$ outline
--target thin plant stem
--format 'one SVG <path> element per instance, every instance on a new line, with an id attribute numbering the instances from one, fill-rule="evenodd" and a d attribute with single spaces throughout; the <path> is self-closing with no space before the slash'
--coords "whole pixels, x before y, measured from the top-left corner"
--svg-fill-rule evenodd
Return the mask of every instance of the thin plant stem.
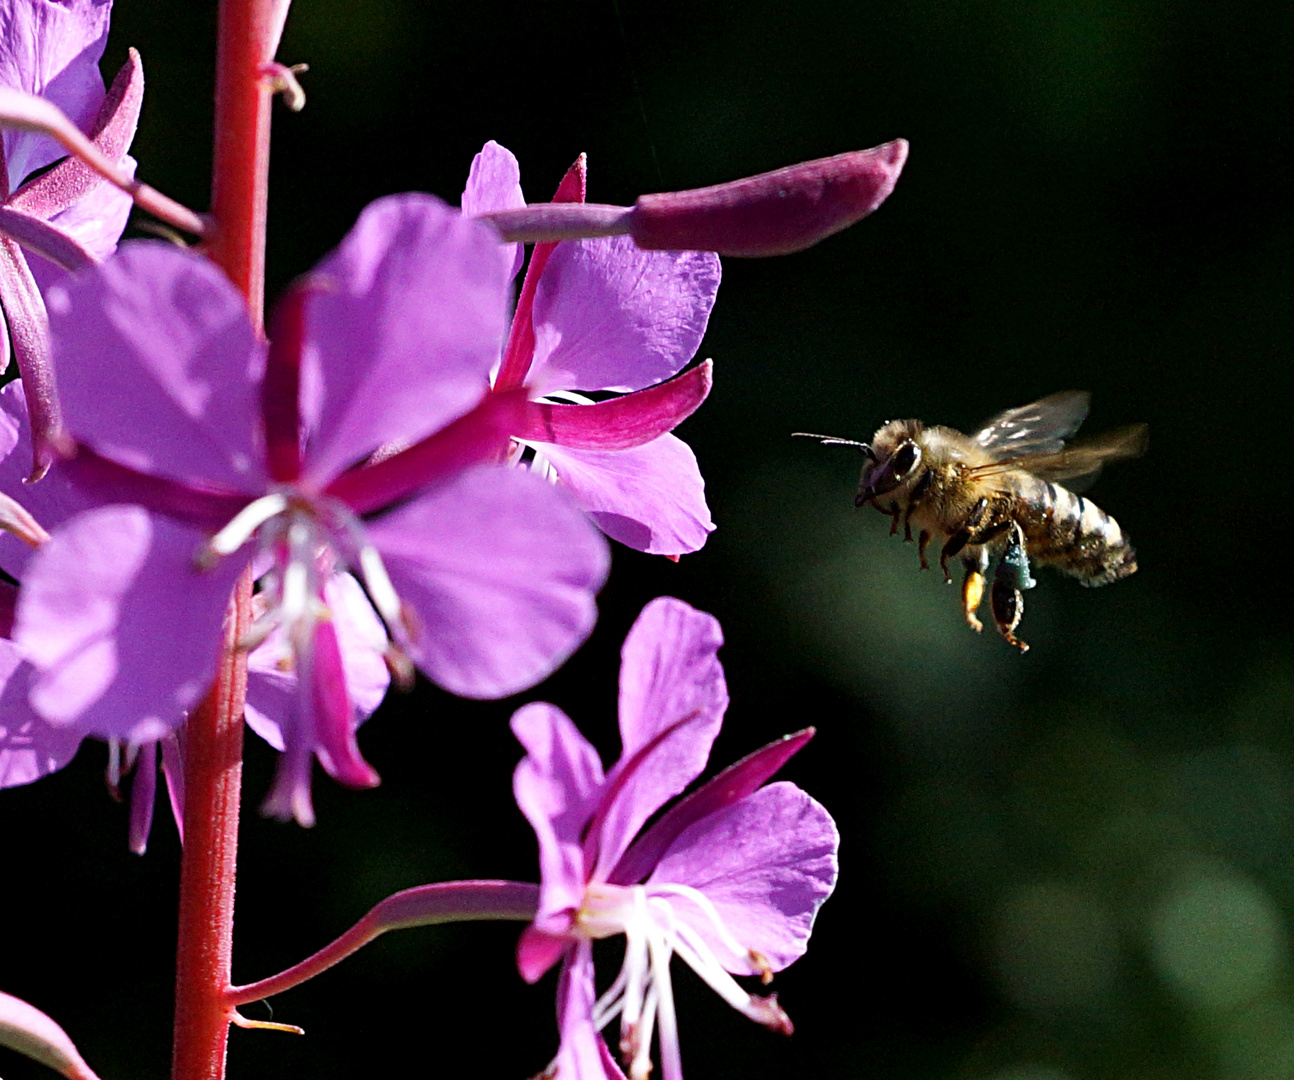
<path id="1" fill-rule="evenodd" d="M 229 988 L 225 1001 L 231 1007 L 257 1001 L 297 986 L 341 961 L 389 930 L 466 921 L 491 921 L 502 920 L 528 922 L 534 917 L 538 904 L 539 888 L 535 884 L 493 880 L 477 880 L 435 884 L 408 889 L 384 899 L 341 936 L 308 958 L 279 974 L 247 985 Z"/>
<path id="2" fill-rule="evenodd" d="M 242 729 L 246 692 L 246 653 L 241 646 L 251 625 L 251 570 L 241 578 L 231 599 L 216 680 L 204 702 L 189 716 L 184 733 L 185 833 L 181 877 L 172 1080 L 224 1080 L 228 1028 L 235 1010 L 224 1000 L 230 986 L 233 918 L 242 762 Z M 262 73 L 275 37 L 276 0 L 222 0 L 219 4 L 212 209 L 213 233 L 206 251 L 246 297 L 253 324 L 262 331 L 271 88 Z"/>
<path id="3" fill-rule="evenodd" d="M 229 605 L 222 654 L 215 683 L 203 702 L 189 715 L 183 735 L 185 791 L 184 835 L 178 928 L 175 1019 L 172 1080 L 220 1080 L 224 1075 L 228 1026 L 232 1012 L 222 1000 L 230 982 L 234 896 L 242 764 L 243 712 L 246 695 L 246 658 L 239 644 L 250 628 L 251 573 L 242 576 Z"/>

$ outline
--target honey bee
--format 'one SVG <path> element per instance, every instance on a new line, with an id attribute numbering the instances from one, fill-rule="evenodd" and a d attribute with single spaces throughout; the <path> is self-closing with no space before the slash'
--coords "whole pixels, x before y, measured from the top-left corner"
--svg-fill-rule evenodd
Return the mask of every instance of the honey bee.
<path id="1" fill-rule="evenodd" d="M 932 539 L 941 539 L 940 566 L 949 582 L 948 560 L 959 557 L 965 569 L 962 591 L 963 616 L 973 631 L 983 630 L 978 614 L 990 565 L 995 561 L 990 605 L 996 626 L 1007 642 L 1026 652 L 1029 646 L 1014 635 L 1024 611 L 1023 591 L 1035 586 L 1030 564 L 1049 565 L 1093 588 L 1130 575 L 1137 570 L 1135 551 L 1117 522 L 1094 503 L 1057 482 L 1067 479 L 1075 489 L 1091 482 L 1105 463 L 1144 454 L 1148 436 L 1146 424 L 1130 425 L 1093 438 L 1066 444 L 1087 415 L 1090 394 L 1067 390 L 999 414 L 970 436 L 948 427 L 927 425 L 916 419 L 887 421 L 869 443 L 799 432 L 828 444 L 856 446 L 866 456 L 855 501 L 858 508 L 870 504 L 891 517 L 891 535 L 903 524 L 905 541 L 917 530 L 920 568 L 929 569 L 926 553 Z"/>

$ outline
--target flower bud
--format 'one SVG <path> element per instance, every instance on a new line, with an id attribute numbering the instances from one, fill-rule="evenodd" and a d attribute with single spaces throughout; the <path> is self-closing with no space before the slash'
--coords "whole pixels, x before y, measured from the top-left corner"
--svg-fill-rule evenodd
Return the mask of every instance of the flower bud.
<path id="1" fill-rule="evenodd" d="M 641 196 L 635 203 L 630 220 L 630 234 L 641 248 L 713 250 L 722 255 L 747 257 L 780 255 L 802 250 L 862 219 L 878 207 L 892 191 L 908 154 L 908 143 L 901 138 L 874 148 L 803 163 L 732 182 L 688 191 Z"/>

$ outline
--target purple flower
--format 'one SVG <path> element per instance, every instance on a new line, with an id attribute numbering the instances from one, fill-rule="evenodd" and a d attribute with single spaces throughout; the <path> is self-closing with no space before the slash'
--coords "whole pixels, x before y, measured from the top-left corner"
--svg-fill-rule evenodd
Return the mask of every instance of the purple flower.
<path id="1" fill-rule="evenodd" d="M 0 161 L 0 301 L 10 334 L 0 324 L 0 366 L 8 366 L 9 337 L 28 392 L 36 429 L 37 474 L 53 459 L 52 442 L 60 425 L 57 394 L 50 369 L 47 319 L 41 292 L 67 271 L 80 269 L 111 254 L 125 226 L 132 199 L 73 156 L 47 169 L 67 152 L 49 136 L 34 131 L 5 130 Z M 126 154 L 135 133 L 143 92 L 142 66 L 134 49 L 106 95 L 98 67 L 108 33 L 111 0 L 0 0 L 0 88 L 41 96 L 61 109 L 109 159 L 133 174 L 134 162 Z"/>
<path id="2" fill-rule="evenodd" d="M 30 783 L 63 767 L 74 757 L 85 734 L 77 724 L 53 725 L 33 710 L 28 699 L 28 687 L 34 672 L 10 638 L 18 589 L 4 585 L 0 589 L 0 789 Z M 0 492 L 18 491 L 37 522 L 55 529 L 93 504 L 72 482 L 58 464 L 40 484 L 23 484 L 23 475 L 31 456 L 31 428 L 21 382 L 13 382 L 0 389 Z M 324 595 L 337 627 L 349 697 L 354 704 L 356 727 L 378 707 L 389 684 L 389 672 L 379 653 L 383 633 L 380 622 L 350 574 L 338 574 L 324 584 Z M 277 627 L 249 656 L 247 716 L 249 725 L 279 751 L 284 749 L 283 727 L 290 727 L 296 714 L 297 679 L 289 647 Z M 158 741 L 140 741 L 109 739 L 108 785 L 120 791 L 124 775 L 130 774 L 130 847 L 141 855 L 147 846 L 155 794 Z M 177 827 L 182 830 L 183 775 L 174 732 L 161 739 L 163 765 Z M 20 580 L 34 547 L 7 532 L 0 534 L 0 568 Z"/>
<path id="3" fill-rule="evenodd" d="M 415 665 L 451 692 L 474 697 L 503 697 L 542 679 L 584 639 L 595 620 L 594 596 L 608 569 L 605 543 L 561 494 L 533 477 L 479 462 L 498 461 L 523 396 L 486 394 L 489 370 L 499 354 L 507 300 L 507 264 L 494 233 L 427 196 L 385 198 L 367 208 L 341 246 L 283 299 L 275 313 L 270 347 L 257 339 L 240 296 L 212 263 L 166 244 L 141 242 L 49 291 L 51 328 L 72 458 L 59 467 L 94 505 L 60 526 L 24 566 L 14 635 L 35 670 L 30 703 L 48 722 L 137 743 L 160 739 L 197 703 L 213 676 L 229 589 L 255 559 L 265 611 L 254 632 L 258 640 L 281 628 L 300 687 L 267 812 L 309 822 L 311 758 L 345 784 L 368 786 L 378 778 L 358 752 L 345 652 L 364 645 L 344 642 L 326 585 L 342 570 L 356 573 L 385 627 L 380 653 L 399 672 Z"/>
<path id="4" fill-rule="evenodd" d="M 528 753 L 514 774 L 514 793 L 539 840 L 541 875 L 540 910 L 518 945 L 518 968 L 531 983 L 561 959 L 558 1008 L 561 1044 L 552 1070 L 567 1080 L 605 1080 L 622 1076 L 598 1032 L 618 1016 L 621 1057 L 632 1080 L 646 1080 L 653 1031 L 658 1029 L 664 1079 L 679 1080 L 682 1074 L 668 963 L 676 953 L 731 1005 L 766 1027 L 789 1033 L 791 1023 L 774 998 L 752 996 L 732 976 L 761 975 L 765 982 L 804 952 L 817 909 L 835 887 L 838 837 L 832 817 L 797 786 L 783 782 L 760 786 L 814 734 L 811 729 L 775 742 L 734 765 L 673 806 L 640 834 L 643 825 L 702 772 L 729 699 L 716 653 L 723 641 L 717 620 L 673 598 L 658 598 L 645 608 L 624 642 L 620 682 L 621 758 L 605 775 L 596 752 L 561 711 L 545 702 L 528 705 L 513 715 L 512 728 Z M 620 933 L 626 935 L 624 966 L 605 994 L 595 997 L 591 942 Z"/>
<path id="5" fill-rule="evenodd" d="M 524 387 L 539 403 L 524 414 L 525 426 L 513 432 L 519 458 L 522 445 L 534 451 L 531 467 L 564 485 L 607 535 L 637 550 L 673 556 L 698 550 L 714 527 L 704 497 L 704 485 L 692 450 L 669 432 L 699 406 L 710 390 L 711 365 L 709 361 L 676 378 L 694 356 L 705 331 L 720 281 L 719 257 L 708 251 L 641 251 L 628 236 L 535 245 L 494 386 L 497 392 Z M 463 200 L 463 212 L 474 215 L 524 206 L 516 158 L 492 141 L 475 158 Z M 564 178 L 554 202 L 584 202 L 586 164 L 582 156 Z M 626 396 L 596 403 L 586 395 L 606 390 Z M 512 245 L 514 273 L 520 265 L 521 245 Z"/>

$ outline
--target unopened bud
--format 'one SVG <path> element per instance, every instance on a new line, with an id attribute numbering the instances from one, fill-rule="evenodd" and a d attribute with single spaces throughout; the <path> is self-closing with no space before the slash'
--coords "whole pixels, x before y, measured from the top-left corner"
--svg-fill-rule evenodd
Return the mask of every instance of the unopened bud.
<path id="1" fill-rule="evenodd" d="M 689 191 L 641 196 L 634 205 L 629 231 L 640 248 L 713 250 L 722 255 L 749 257 L 779 255 L 798 251 L 850 226 L 876 209 L 891 194 L 906 159 L 909 144 L 901 139 L 869 149 L 803 163 L 737 181 Z"/>
<path id="2" fill-rule="evenodd" d="M 481 215 L 509 242 L 547 242 L 628 234 L 642 249 L 713 251 L 725 256 L 752 257 L 787 254 L 804 249 L 864 218 L 891 194 L 908 154 L 908 143 L 901 139 L 867 150 L 841 154 L 710 187 L 677 192 L 641 196 L 631 208 L 589 203 L 531 204 L 522 208 Z"/>

